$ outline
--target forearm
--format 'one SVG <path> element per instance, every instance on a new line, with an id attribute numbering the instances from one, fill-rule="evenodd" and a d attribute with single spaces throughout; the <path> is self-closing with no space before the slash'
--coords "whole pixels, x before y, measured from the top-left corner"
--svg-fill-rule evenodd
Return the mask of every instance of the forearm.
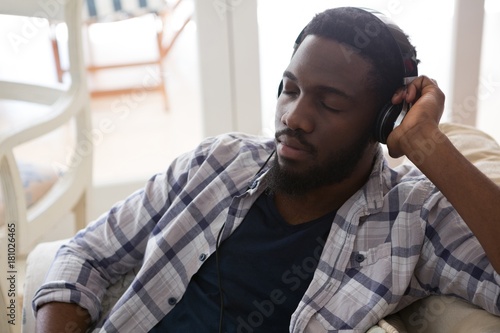
<path id="1" fill-rule="evenodd" d="M 431 128 L 425 129 L 419 128 L 409 135 L 407 140 L 404 140 L 403 149 L 408 157 L 439 189 L 447 198 L 464 220 L 480 242 L 495 270 L 500 273 L 500 243 L 498 239 L 500 235 L 500 188 L 470 162 L 457 150 L 446 136 L 437 128 Z"/>
<path id="2" fill-rule="evenodd" d="M 79 332 L 84 333 L 89 329 L 91 322 L 90 316 L 87 310 L 74 303 L 66 303 L 52 302 L 44 305 L 38 310 L 36 324 L 36 333 L 73 332 Z"/>

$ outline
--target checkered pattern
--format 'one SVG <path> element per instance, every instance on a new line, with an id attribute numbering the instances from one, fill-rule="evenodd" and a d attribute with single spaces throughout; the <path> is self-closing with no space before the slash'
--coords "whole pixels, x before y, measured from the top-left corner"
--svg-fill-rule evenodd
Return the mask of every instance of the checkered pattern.
<path id="1" fill-rule="evenodd" d="M 136 278 L 113 309 L 101 328 L 96 328 L 93 332 L 147 332 L 172 309 L 183 294 L 190 279 L 202 265 L 202 254 L 210 255 L 214 252 L 217 235 L 224 225 L 223 240 L 236 229 L 255 200 L 266 188 L 266 175 L 257 175 L 258 185 L 253 187 L 254 176 L 274 148 L 272 141 L 239 135 L 226 135 L 207 140 L 194 151 L 178 158 L 165 173 L 153 177 L 143 190 L 136 192 L 77 235 L 71 242 L 60 250 L 44 285 L 35 295 L 34 308 L 51 301 L 75 302 L 88 309 L 94 321 L 99 317 L 101 300 L 108 286 L 131 269 L 141 267 Z M 450 204 L 434 186 L 414 168 L 404 166 L 396 170 L 388 168 L 380 152 L 368 182 L 339 209 L 313 279 L 291 319 L 290 332 L 364 332 L 379 320 L 416 300 L 431 294 L 452 294 L 469 300 L 493 313 L 500 314 L 500 279 L 491 266 L 478 242 Z"/>
<path id="2" fill-rule="evenodd" d="M 125 15 L 131 17 L 138 16 L 145 13 L 152 12 L 160 12 L 167 4 L 167 0 L 85 0 L 83 9 L 84 17 L 96 20 L 106 20 L 112 17 L 121 16 Z"/>

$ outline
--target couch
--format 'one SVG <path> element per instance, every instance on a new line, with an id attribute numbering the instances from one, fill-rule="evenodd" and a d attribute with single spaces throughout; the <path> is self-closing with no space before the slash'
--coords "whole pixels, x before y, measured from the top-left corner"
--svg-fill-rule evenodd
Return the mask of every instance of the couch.
<path id="1" fill-rule="evenodd" d="M 401 311 L 382 320 L 375 326 L 369 329 L 366 333 L 425 333 L 487 333 L 500 332 L 500 317 L 496 317 L 477 307 L 457 298 L 445 296 L 432 296 L 416 302 Z M 500 147 L 492 137 L 472 127 L 455 124 L 444 123 L 440 125 L 442 130 L 462 153 L 493 180 L 500 185 Z M 24 317 L 23 332 L 28 333 L 34 332 L 34 318 L 31 308 L 31 300 L 35 291 L 42 282 L 45 274 L 55 253 L 64 240 L 62 241 L 39 244 L 30 254 L 27 261 L 27 270 L 24 291 Z M 105 314 L 133 279 L 133 272 L 124 277 L 109 289 L 103 305 Z"/>

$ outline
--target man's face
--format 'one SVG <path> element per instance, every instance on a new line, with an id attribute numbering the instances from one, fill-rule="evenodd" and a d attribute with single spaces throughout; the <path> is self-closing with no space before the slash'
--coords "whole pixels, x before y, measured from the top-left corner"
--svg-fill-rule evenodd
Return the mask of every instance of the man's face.
<path id="1" fill-rule="evenodd" d="M 283 91 L 278 100 L 276 116 L 276 129 L 277 159 L 271 171 L 271 188 L 291 194 L 300 194 L 321 186 L 340 182 L 349 177 L 356 168 L 360 167 L 360 161 L 367 157 L 374 144 L 372 140 L 372 130 L 376 115 L 375 98 L 368 86 L 371 64 L 347 47 L 329 39 L 310 35 L 304 40 L 293 57 L 283 76 Z"/>

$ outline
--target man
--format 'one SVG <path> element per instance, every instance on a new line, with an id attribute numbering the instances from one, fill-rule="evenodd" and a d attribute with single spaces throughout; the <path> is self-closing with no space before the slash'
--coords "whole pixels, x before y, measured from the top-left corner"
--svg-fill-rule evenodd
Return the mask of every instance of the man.
<path id="1" fill-rule="evenodd" d="M 387 29 L 378 29 L 362 47 L 356 44 L 356 34 L 379 22 L 373 14 L 355 7 L 328 10 L 316 16 L 298 39 L 296 51 L 283 75 L 282 87 L 277 103 L 275 140 L 231 134 L 205 140 L 196 150 L 178 158 L 165 173 L 154 176 L 146 186 L 84 230 L 60 250 L 46 281 L 34 299 L 39 332 L 58 332 L 69 325 L 86 329 L 97 319 L 105 288 L 132 269 L 140 269 L 134 281 L 111 311 L 99 332 L 364 332 L 382 318 L 429 294 L 452 294 L 462 297 L 496 314 L 500 314 L 499 301 L 500 244 L 497 240 L 500 233 L 500 189 L 466 160 L 438 129 L 445 97 L 433 81 L 422 75 L 402 89 L 401 55 Z M 413 168 L 390 169 L 384 161 L 379 143 L 374 139 L 374 125 L 385 101 L 414 103 L 412 109 L 386 139 L 391 156 L 408 156 L 424 174 Z"/>

